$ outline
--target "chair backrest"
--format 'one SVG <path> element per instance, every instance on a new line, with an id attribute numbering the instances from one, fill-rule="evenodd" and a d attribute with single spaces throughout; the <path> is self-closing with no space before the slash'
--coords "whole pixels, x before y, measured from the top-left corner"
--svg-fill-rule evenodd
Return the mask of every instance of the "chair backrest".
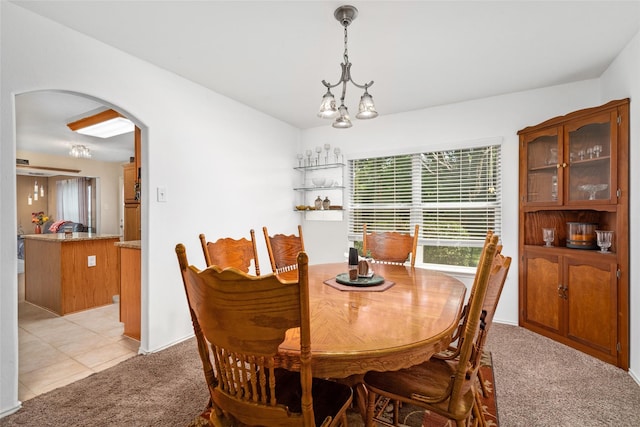
<path id="1" fill-rule="evenodd" d="M 412 236 L 406 233 L 392 232 L 377 232 L 367 233 L 367 225 L 363 224 L 363 255 L 372 257 L 374 261 L 392 264 L 404 264 L 410 255 L 411 257 L 410 263 L 413 268 L 415 265 L 415 257 L 418 239 L 419 225 L 415 224 L 414 235 Z"/>
<path id="2" fill-rule="evenodd" d="M 267 227 L 263 227 L 263 231 L 268 252 L 273 273 L 279 273 L 296 269 L 297 263 L 297 254 L 305 250 L 301 225 L 298 225 L 298 236 L 292 235 L 277 234 L 270 236 L 268 232 Z"/>
<path id="3" fill-rule="evenodd" d="M 199 235 L 205 259 L 206 266 L 217 265 L 224 269 L 227 267 L 234 267 L 246 273 L 250 272 L 251 259 L 254 261 L 255 276 L 260 276 L 260 271 L 254 230 L 250 229 L 250 241 L 245 238 L 238 239 L 228 238 L 221 238 L 214 242 L 207 242 L 204 234 Z"/>
<path id="4" fill-rule="evenodd" d="M 202 271 L 187 264 L 184 248 L 180 243 L 176 247 L 188 300 L 195 324 L 199 325 L 214 357 L 218 383 L 214 388 L 210 387 L 211 395 L 215 408 L 230 414 L 242 423 L 250 425 L 315 425 L 311 387 L 312 383 L 308 281 L 308 256 L 302 251 L 297 257 L 298 281 L 281 282 L 276 275 L 251 276 L 232 267 L 222 270 L 214 265 Z M 279 369 L 278 347 L 284 341 L 286 332 L 292 328 L 300 328 L 300 379 L 301 391 L 300 408 L 288 408 L 278 402 L 277 398 L 286 384 L 279 384 Z"/>
<path id="5" fill-rule="evenodd" d="M 436 355 L 435 357 L 439 358 L 452 359 L 458 356 L 459 352 L 459 346 L 461 343 L 461 336 L 464 330 L 466 323 L 469 307 L 469 305 L 473 299 L 475 294 L 478 280 L 478 274 L 476 274 L 474 278 L 468 298 L 460 317 L 460 323 L 452 338 L 452 344 L 448 347 L 449 352 L 454 352 L 446 355 Z M 492 230 L 488 230 L 486 235 L 485 240 L 479 259 L 478 265 L 481 264 L 486 252 L 486 249 L 491 240 L 494 233 Z M 497 250 L 498 254 L 501 250 L 501 246 L 498 246 Z"/>
<path id="6" fill-rule="evenodd" d="M 459 348 L 459 362 L 456 366 L 456 371 L 453 379 L 449 403 L 449 411 L 454 412 L 462 396 L 475 384 L 482 354 L 480 343 L 482 336 L 480 329 L 482 313 L 489 284 L 496 282 L 495 276 L 501 273 L 502 269 L 494 270 L 493 265 L 494 259 L 498 249 L 498 235 L 492 234 L 484 248 L 476 273 L 474 284 L 474 294 L 472 299 L 468 304 L 468 310 Z"/>
<path id="7" fill-rule="evenodd" d="M 187 277 L 186 273 L 189 267 L 184 245 L 178 244 L 175 249 L 177 256 L 187 299 L 194 332 L 196 338 L 199 355 L 202 362 L 205 379 L 211 397 L 213 395 L 213 391 L 218 383 L 213 365 L 211 361 L 208 346 L 197 318 L 192 306 L 189 292 L 187 290 Z"/>
<path id="8" fill-rule="evenodd" d="M 489 280 L 483 303 L 480 322 L 480 335 L 477 346 L 477 351 L 481 354 L 484 348 L 485 341 L 489 330 L 492 324 L 493 319 L 506 279 L 511 264 L 512 258 L 501 254 L 502 247 L 498 246 L 497 250 L 493 258 Z"/>

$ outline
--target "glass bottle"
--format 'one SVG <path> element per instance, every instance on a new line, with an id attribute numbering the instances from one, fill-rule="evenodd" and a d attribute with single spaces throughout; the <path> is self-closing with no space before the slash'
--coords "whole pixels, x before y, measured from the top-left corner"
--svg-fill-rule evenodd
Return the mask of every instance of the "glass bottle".
<path id="1" fill-rule="evenodd" d="M 315 199 L 314 203 L 315 209 L 318 210 L 322 209 L 322 206 L 323 202 L 320 196 L 319 196 Z"/>
<path id="2" fill-rule="evenodd" d="M 328 196 L 323 200 L 322 204 L 322 208 L 325 210 L 328 210 L 330 207 L 330 201 L 328 197 Z"/>

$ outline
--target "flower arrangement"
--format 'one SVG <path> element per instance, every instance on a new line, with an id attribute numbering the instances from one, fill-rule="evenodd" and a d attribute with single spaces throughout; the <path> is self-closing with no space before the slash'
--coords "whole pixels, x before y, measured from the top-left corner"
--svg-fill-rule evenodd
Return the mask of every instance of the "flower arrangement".
<path id="1" fill-rule="evenodd" d="M 41 211 L 36 213 L 37 212 L 32 213 L 32 223 L 36 224 L 37 225 L 42 225 L 47 221 L 49 220 L 49 217 L 44 214 L 45 213 Z"/>

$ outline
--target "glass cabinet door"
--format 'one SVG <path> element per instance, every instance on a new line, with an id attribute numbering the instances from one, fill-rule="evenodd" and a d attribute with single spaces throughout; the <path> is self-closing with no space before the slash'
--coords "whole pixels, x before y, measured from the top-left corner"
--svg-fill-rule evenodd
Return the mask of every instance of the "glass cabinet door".
<path id="1" fill-rule="evenodd" d="M 611 166 L 617 157 L 616 144 L 611 142 L 617 140 L 616 111 L 601 114 L 570 123 L 565 128 L 565 139 L 567 143 L 567 157 L 568 161 L 567 188 L 569 204 L 598 203 L 615 203 L 617 184 L 615 169 Z"/>
<path id="2" fill-rule="evenodd" d="M 559 191 L 562 187 L 561 165 L 561 161 L 563 154 L 563 150 L 559 143 L 559 133 L 557 128 L 551 128 L 534 134 L 528 135 L 524 142 L 526 145 L 526 163 L 527 167 L 526 180 L 526 194 L 525 203 L 530 204 L 535 204 L 540 203 L 549 204 L 562 203 L 562 195 Z"/>

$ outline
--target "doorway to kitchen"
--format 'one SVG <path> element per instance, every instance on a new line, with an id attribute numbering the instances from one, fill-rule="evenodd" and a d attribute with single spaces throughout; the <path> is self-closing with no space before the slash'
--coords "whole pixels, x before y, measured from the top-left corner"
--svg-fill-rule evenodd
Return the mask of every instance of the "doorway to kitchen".
<path id="1" fill-rule="evenodd" d="M 56 220 L 55 195 L 56 180 L 88 177 L 92 180 L 91 191 L 91 218 L 87 218 L 86 230 L 100 234 L 122 235 L 122 210 L 116 207 L 123 202 L 123 167 L 133 162 L 140 164 L 140 129 L 127 134 L 105 139 L 83 136 L 69 130 L 66 124 L 86 114 L 103 109 L 118 109 L 97 99 L 81 94 L 56 91 L 38 91 L 17 95 L 15 99 L 16 111 L 16 141 L 17 173 L 29 180 L 29 192 L 33 191 L 32 179 L 38 179 L 37 202 L 24 191 L 20 179 L 16 180 L 16 211 L 26 210 L 27 215 L 18 215 L 18 235 L 35 232 L 30 215 L 41 211 Z M 120 320 L 119 294 L 112 304 L 62 316 L 54 314 L 24 300 L 24 266 L 18 260 L 18 362 L 19 400 L 25 400 L 52 389 L 62 386 L 109 367 L 137 354 L 141 343 L 124 335 L 124 327 Z M 71 157 L 72 147 L 85 146 L 91 156 Z"/>

